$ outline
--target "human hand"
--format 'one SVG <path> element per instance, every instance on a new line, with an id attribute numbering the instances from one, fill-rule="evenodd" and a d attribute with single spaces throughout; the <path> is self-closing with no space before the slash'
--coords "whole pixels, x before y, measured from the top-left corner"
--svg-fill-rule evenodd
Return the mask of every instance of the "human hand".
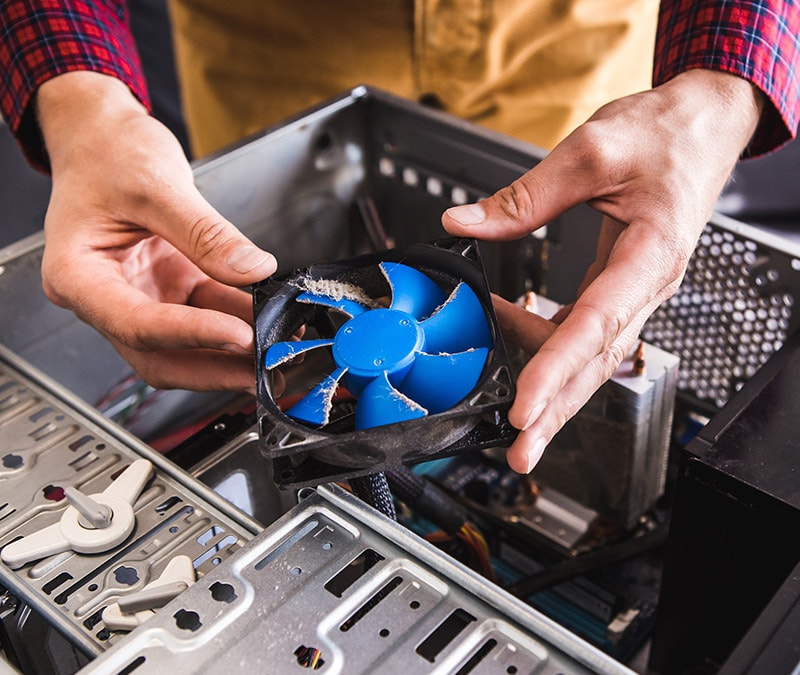
<path id="1" fill-rule="evenodd" d="M 52 167 L 53 188 L 45 222 L 45 246 L 42 273 L 44 291 L 52 302 L 70 309 L 104 335 L 149 385 L 162 388 L 178 387 L 199 390 L 251 390 L 255 387 L 251 297 L 238 289 L 268 276 L 277 269 L 274 257 L 258 248 L 204 200 L 194 186 L 192 171 L 176 138 L 160 123 L 150 116 L 120 80 L 92 72 L 73 72 L 55 78 L 42 85 L 37 94 L 37 111 Z"/>
<path id="2" fill-rule="evenodd" d="M 478 204 L 453 207 L 443 214 L 443 225 L 451 234 L 494 240 L 512 240 L 532 232 L 575 205 L 585 202 L 604 214 L 596 258 L 579 289 L 576 301 L 554 317 L 557 326 L 519 375 L 516 400 L 509 412 L 509 421 L 521 431 L 506 455 L 510 467 L 525 474 L 535 466 L 555 434 L 611 375 L 632 346 L 648 316 L 677 290 L 700 234 L 733 167 L 754 132 L 760 113 L 762 95 L 743 79 L 721 72 L 690 70 L 652 90 L 620 99 L 604 106 L 523 177 Z M 541 322 L 522 308 L 506 306 L 499 317 L 504 333 L 509 332 L 531 350 L 538 346 Z"/>

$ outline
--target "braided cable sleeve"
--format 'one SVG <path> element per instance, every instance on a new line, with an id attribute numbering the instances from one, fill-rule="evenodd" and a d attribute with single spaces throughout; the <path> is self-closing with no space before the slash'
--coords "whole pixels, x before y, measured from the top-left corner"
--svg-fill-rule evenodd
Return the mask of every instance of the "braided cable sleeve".
<path id="1" fill-rule="evenodd" d="M 386 471 L 386 477 L 389 484 L 390 488 L 400 501 L 404 501 L 412 507 L 422 495 L 426 487 L 426 480 L 422 477 L 410 470 L 402 467 Z"/>
<path id="2" fill-rule="evenodd" d="M 405 467 L 398 467 L 386 472 L 386 476 L 390 487 L 399 500 L 407 504 L 411 510 L 430 521 L 450 535 L 456 534 L 467 521 L 468 515 L 466 511 L 441 488 L 433 482 Z"/>
<path id="3" fill-rule="evenodd" d="M 349 481 L 354 493 L 365 502 L 393 520 L 397 519 L 394 503 L 385 474 L 383 473 L 378 473 L 354 478 Z"/>

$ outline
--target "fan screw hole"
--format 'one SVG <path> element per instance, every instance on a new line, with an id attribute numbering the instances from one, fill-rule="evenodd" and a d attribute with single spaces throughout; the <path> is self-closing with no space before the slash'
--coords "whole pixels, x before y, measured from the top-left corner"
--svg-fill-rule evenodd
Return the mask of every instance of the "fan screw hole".
<path id="1" fill-rule="evenodd" d="M 500 397 L 504 397 L 508 395 L 509 393 L 508 389 L 504 387 L 502 387 L 497 390 L 497 395 Z"/>

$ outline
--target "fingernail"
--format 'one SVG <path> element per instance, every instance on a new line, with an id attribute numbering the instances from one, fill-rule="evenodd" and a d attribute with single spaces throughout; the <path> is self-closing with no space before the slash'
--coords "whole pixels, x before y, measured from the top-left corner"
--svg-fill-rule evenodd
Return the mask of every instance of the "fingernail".
<path id="1" fill-rule="evenodd" d="M 477 225 L 484 222 L 486 218 L 486 214 L 482 205 L 477 203 L 451 207 L 447 212 L 449 216 L 461 224 L 467 226 Z"/>
<path id="2" fill-rule="evenodd" d="M 244 244 L 235 249 L 228 258 L 227 263 L 232 269 L 242 274 L 247 273 L 260 266 L 268 266 L 272 267 L 274 264 L 274 257 L 270 254 L 265 252 L 250 244 Z"/>
<path id="3" fill-rule="evenodd" d="M 528 429 L 538 420 L 546 406 L 548 402 L 541 402 L 534 407 L 531 411 L 529 415 L 525 424 L 522 429 L 524 431 Z"/>
<path id="4" fill-rule="evenodd" d="M 530 473 L 540 460 L 546 448 L 546 442 L 544 438 L 538 438 L 534 443 L 527 455 L 527 468 L 526 473 Z"/>

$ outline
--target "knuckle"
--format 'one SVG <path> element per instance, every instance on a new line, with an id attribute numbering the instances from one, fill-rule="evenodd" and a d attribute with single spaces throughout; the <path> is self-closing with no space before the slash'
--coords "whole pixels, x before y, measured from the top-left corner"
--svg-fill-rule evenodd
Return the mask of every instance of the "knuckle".
<path id="1" fill-rule="evenodd" d="M 62 280 L 66 269 L 64 265 L 50 253 L 47 247 L 45 248 L 41 269 L 41 280 L 43 292 L 49 301 L 59 306 L 63 307 L 67 307 L 67 301 L 62 289 L 63 284 Z"/>
<path id="2" fill-rule="evenodd" d="M 152 352 L 158 348 L 154 337 L 141 319 L 142 313 L 146 311 L 140 304 L 123 315 L 111 318 L 108 323 L 107 330 L 112 337 L 127 348 L 135 352 L 146 353 Z"/>
<path id="3" fill-rule="evenodd" d="M 517 220 L 533 212 L 534 198 L 529 189 L 521 179 L 517 179 L 508 186 L 502 189 L 496 193 L 497 204 L 502 213 L 512 220 Z"/>
<path id="4" fill-rule="evenodd" d="M 584 302 L 583 304 L 576 305 L 572 312 L 579 311 L 583 314 L 583 318 L 591 328 L 587 329 L 594 334 L 604 336 L 607 341 L 612 342 L 622 333 L 630 321 L 630 317 L 626 314 L 615 308 L 601 308 L 589 303 Z"/>
<path id="5" fill-rule="evenodd" d="M 148 363 L 147 359 L 137 361 L 134 368 L 141 379 L 148 385 L 156 389 L 168 389 L 172 388 L 172 384 L 164 375 L 164 370 Z"/>
<path id="6" fill-rule="evenodd" d="M 616 144 L 612 142 L 602 122 L 590 120 L 576 130 L 576 142 L 573 147 L 577 151 L 576 161 L 580 171 L 592 175 L 601 175 L 609 173 L 610 167 L 617 165 L 619 157 L 618 153 L 615 149 Z"/>
<path id="7" fill-rule="evenodd" d="M 691 258 L 691 252 L 685 244 L 677 237 L 673 237 L 662 242 L 659 248 L 659 259 L 654 263 L 662 269 L 662 285 L 657 296 L 657 300 L 664 301 L 676 293 L 682 283 Z"/>
<path id="8" fill-rule="evenodd" d="M 47 299 L 54 304 L 60 307 L 67 307 L 67 302 L 63 295 L 59 292 L 57 283 L 54 283 L 50 276 L 43 269 L 42 276 L 42 289 Z"/>
<path id="9" fill-rule="evenodd" d="M 601 354 L 601 357 L 598 363 L 599 373 L 601 382 L 607 379 L 617 368 L 624 359 L 627 353 L 626 346 L 619 341 L 614 341 L 605 352 Z"/>
<path id="10" fill-rule="evenodd" d="M 230 240 L 228 224 L 211 214 L 205 214 L 192 220 L 188 227 L 188 239 L 191 250 L 200 259 L 210 255 Z"/>

